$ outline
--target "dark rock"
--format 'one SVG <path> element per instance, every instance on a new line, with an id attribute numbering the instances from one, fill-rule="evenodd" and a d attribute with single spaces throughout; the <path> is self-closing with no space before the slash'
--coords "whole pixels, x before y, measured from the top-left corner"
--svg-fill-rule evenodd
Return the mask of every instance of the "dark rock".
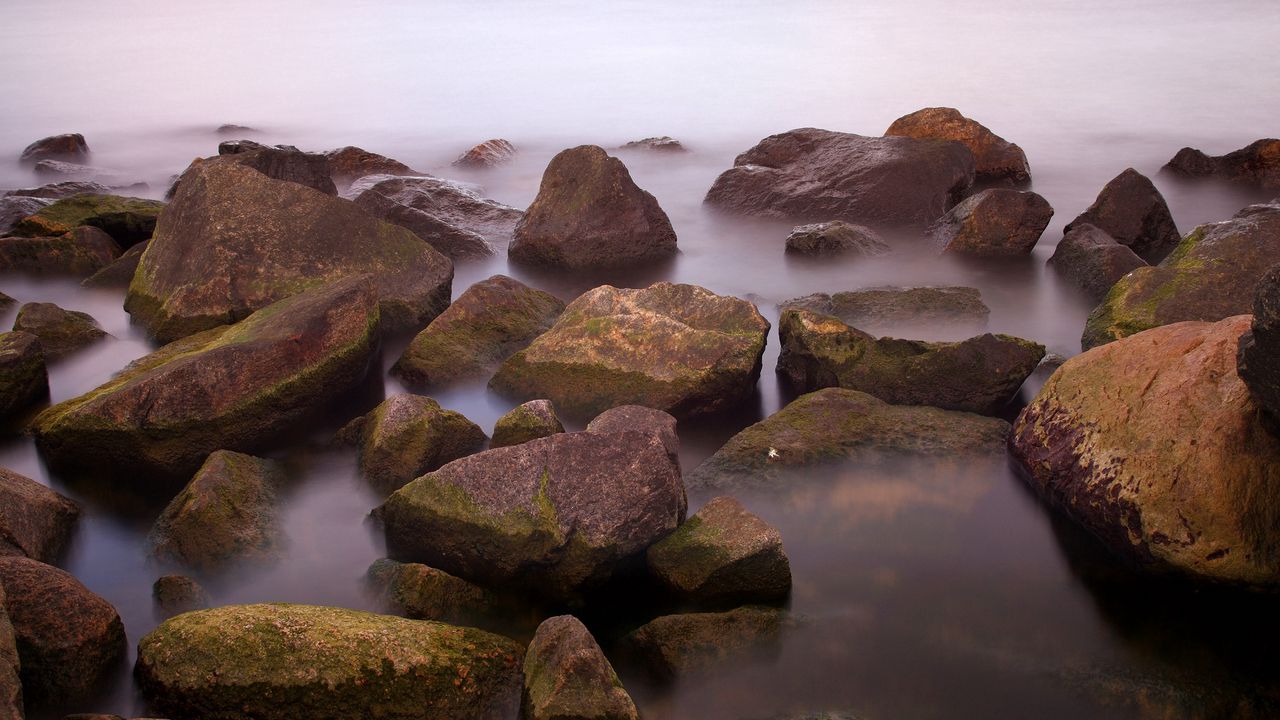
<path id="1" fill-rule="evenodd" d="M 24 720 L 24 706 L 20 674 L 21 668 L 14 629 L 9 619 L 6 607 L 6 596 L 3 585 L 0 583 L 0 720 Z"/>
<path id="2" fill-rule="evenodd" d="M 327 159 L 329 173 L 334 182 L 346 185 L 357 179 L 370 175 L 417 175 L 414 170 L 394 159 L 353 146 L 347 146 L 342 148 L 325 152 L 323 156 Z"/>
<path id="3" fill-rule="evenodd" d="M 524 681 L 522 717 L 528 720 L 638 720 L 640 715 L 613 668 L 588 630 L 578 619 L 569 614 L 549 618 L 540 624 L 526 652 L 523 665 Z"/>
<path id="4" fill-rule="evenodd" d="M 361 178 L 346 193 L 365 211 L 377 218 L 407 228 L 441 252 L 453 258 L 475 258 L 493 254 L 491 243 L 508 243 L 516 224 L 523 214 L 519 210 L 482 197 L 464 184 L 432 177 L 399 177 L 388 175 L 374 175 Z"/>
<path id="5" fill-rule="evenodd" d="M 904 136 L 920 139 L 951 140 L 964 144 L 973 154 L 976 164 L 976 178 L 983 182 L 1005 182 L 1017 185 L 1025 184 L 1031 180 L 1028 162 L 1024 152 L 1018 145 L 1011 143 L 996 135 L 983 125 L 964 116 L 954 108 L 934 107 L 923 109 L 897 119 L 884 133 L 888 136 Z"/>
<path id="6" fill-rule="evenodd" d="M 3 196 L 20 196 L 56 200 L 84 193 L 103 195 L 111 195 L 111 188 L 99 183 L 80 181 L 63 181 L 42 185 L 38 187 L 14 190 L 6 192 Z"/>
<path id="7" fill-rule="evenodd" d="M 910 288 L 882 287 L 828 294 L 820 293 L 784 302 L 779 309 L 804 309 L 836 317 L 848 324 L 870 333 L 880 335 L 916 328 L 923 329 L 933 326 L 944 326 L 955 329 L 977 331 L 986 328 L 990 311 L 981 299 L 980 290 L 967 287 L 924 287 Z"/>
<path id="8" fill-rule="evenodd" d="M 23 219 L 36 213 L 43 208 L 52 203 L 52 200 L 23 196 L 6 196 L 0 198 L 0 235 L 7 235 Z"/>
<path id="9" fill-rule="evenodd" d="M 179 190 L 158 223 L 151 245 L 142 257 L 124 307 L 156 337 L 167 341 L 247 317 L 250 313 L 296 293 L 344 277 L 367 274 L 375 275 L 383 327 L 390 331 L 423 326 L 447 306 L 453 274 L 452 263 L 405 229 L 375 220 L 348 201 L 330 197 L 297 184 L 278 181 L 235 164 L 206 161 L 185 172 Z"/>
<path id="10" fill-rule="evenodd" d="M 873 230 L 864 226 L 849 224 L 841 220 L 795 227 L 786 239 L 785 246 L 787 252 L 805 255 L 847 255 L 878 256 L 889 252 L 890 248 L 880 235 Z"/>
<path id="11" fill-rule="evenodd" d="M 191 578 L 179 575 L 167 575 L 156 579 L 152 589 L 152 597 L 157 616 L 162 621 L 174 616 L 193 611 L 210 608 L 210 599 L 204 588 Z"/>
<path id="12" fill-rule="evenodd" d="M 226 123 L 219 126 L 215 129 L 215 134 L 226 135 L 230 135 L 246 133 L 254 133 L 259 132 L 254 128 L 237 124 Z"/>
<path id="13" fill-rule="evenodd" d="M 472 147 L 452 163 L 456 166 L 476 168 L 489 168 L 508 162 L 517 152 L 516 146 L 504 139 L 492 139 Z"/>
<path id="14" fill-rule="evenodd" d="M 83 135 L 78 133 L 72 133 L 47 137 L 30 144 L 21 153 L 20 160 L 24 163 L 35 163 L 42 160 L 57 160 L 82 161 L 87 159 L 89 155 L 89 149 Z"/>
<path id="15" fill-rule="evenodd" d="M 700 287 L 662 282 L 643 290 L 621 289 L 606 285 L 589 290 L 571 303 L 550 330 L 505 361 L 490 382 L 492 389 L 520 400 L 548 397 L 565 416 L 586 418 L 622 404 L 640 404 L 683 417 L 724 410 L 742 402 L 754 392 L 769 325 L 751 303 L 737 298 L 716 295 Z"/>
<path id="16" fill-rule="evenodd" d="M 974 155 L 957 142 L 896 137 L 876 138 L 809 128 L 770 136 L 736 158 L 734 167 L 719 176 L 707 194 L 705 202 L 734 213 L 816 221 L 840 220 L 877 225 L 923 226 L 939 217 L 955 204 L 974 181 Z"/>
<path id="17" fill-rule="evenodd" d="M 1270 414 L 1273 419 L 1280 420 L 1280 265 L 1275 265 L 1258 284 L 1254 299 L 1252 323 L 1250 329 L 1242 335 L 1239 342 L 1237 371 L 1240 377 L 1249 388 L 1256 403 Z"/>
<path id="18" fill-rule="evenodd" d="M 547 400 L 532 400 L 518 406 L 502 416 L 495 425 L 491 447 L 495 448 L 516 445 L 536 439 L 564 432 L 564 427 L 557 417 L 552 403 Z"/>
<path id="19" fill-rule="evenodd" d="M 563 433 L 514 446 L 491 450 L 455 461 L 404 486 L 375 512 L 383 521 L 392 557 L 424 563 L 489 587 L 520 587 L 532 594 L 558 600 L 571 599 L 638 561 L 649 545 L 674 530 L 685 517 L 686 500 L 678 466 L 672 464 L 658 438 L 640 432 L 603 435 L 591 433 Z"/>
<path id="20" fill-rule="evenodd" d="M 1158 263 L 1179 244 L 1181 237 L 1164 198 L 1150 180 L 1132 168 L 1128 168 L 1105 186 L 1091 206 L 1064 228 L 1064 232 L 1068 233 L 1080 224 L 1093 225 L 1109 235 L 1121 244 L 1127 246 L 1147 263 Z"/>
<path id="21" fill-rule="evenodd" d="M 622 150 L 645 150 L 663 152 L 683 153 L 688 151 L 680 142 L 669 136 L 656 136 L 628 142 L 617 149 Z"/>
<path id="22" fill-rule="evenodd" d="M 1096 302 L 1100 302 L 1115 283 L 1131 271 L 1147 265 L 1131 248 L 1119 243 L 1107 233 L 1089 224 L 1076 222 L 1057 245 L 1053 255 L 1048 262 L 1059 273 L 1084 290 L 1087 297 Z"/>
<path id="23" fill-rule="evenodd" d="M 291 182 L 308 187 L 328 195 L 337 195 L 337 189 L 330 175 L 330 159 L 324 154 L 303 152 L 286 146 L 269 147 L 257 145 L 247 145 L 248 141 L 242 141 L 243 145 L 232 152 L 223 152 L 223 145 L 219 147 L 220 157 L 198 162 L 219 164 L 234 163 L 250 168 L 272 179 Z"/>
<path id="24" fill-rule="evenodd" d="M 152 237 L 160 212 L 166 207 L 164 202 L 116 195 L 83 193 L 60 199 L 19 222 L 13 230 L 13 235 L 34 237 L 62 235 L 81 226 L 90 226 L 103 230 L 123 249 Z"/>
<path id="25" fill-rule="evenodd" d="M 778 648 L 789 620 L 785 611 L 772 608 L 747 606 L 725 612 L 680 614 L 660 617 L 637 629 L 622 640 L 623 650 L 659 679 L 670 680 L 705 672 L 724 664 L 743 661 Z"/>
<path id="26" fill-rule="evenodd" d="M 359 462 L 361 471 L 374 487 L 384 493 L 390 493 L 423 474 L 435 470 L 452 461 L 483 449 L 486 438 L 483 430 L 460 413 L 442 408 L 435 400 L 418 395 L 398 394 L 387 399 L 362 419 L 359 440 Z"/>
<path id="27" fill-rule="evenodd" d="M 675 417 L 663 411 L 639 405 L 623 405 L 604 411 L 589 422 L 585 431 L 595 433 L 646 432 L 655 435 L 662 443 L 673 463 L 679 463 L 680 441 L 677 432 L 677 421 Z"/>
<path id="28" fill-rule="evenodd" d="M 8 469 L 0 467 L 0 556 L 19 555 L 47 563 L 57 562 L 75 529 L 81 511 L 76 504 L 56 491 Z"/>
<path id="29" fill-rule="evenodd" d="M 403 563 L 388 559 L 381 559 L 370 565 L 365 580 L 386 606 L 413 619 L 438 621 L 469 626 L 490 622 L 508 610 L 502 599 L 485 589 L 437 569 L 419 563 Z"/>
<path id="30" fill-rule="evenodd" d="M 1016 257 L 1030 254 L 1054 214 L 1053 209 L 1045 199 L 1034 192 L 1000 188 L 995 188 L 982 191 L 966 199 L 944 215 L 928 229 L 928 235 L 943 252 L 989 257 Z"/>
<path id="31" fill-rule="evenodd" d="M 1266 190 L 1280 189 L 1280 139 L 1261 139 L 1245 147 L 1222 156 L 1213 157 L 1193 148 L 1182 148 L 1162 170 L 1188 177 L 1212 177 L 1248 185 Z"/>
<path id="32" fill-rule="evenodd" d="M 70 177 L 79 178 L 101 183 L 116 184 L 121 182 L 120 178 L 100 168 L 86 165 L 56 160 L 40 160 L 34 164 L 34 171 L 37 176 L 46 180 L 56 180 Z"/>
<path id="33" fill-rule="evenodd" d="M 251 140 L 245 139 L 234 139 L 220 142 L 218 146 L 218 156 L 232 155 L 266 149 L 271 149 L 271 146 Z"/>
<path id="34" fill-rule="evenodd" d="M 111 336 L 105 332 L 89 314 L 77 311 L 68 311 L 52 303 L 25 303 L 19 310 L 13 327 L 14 331 L 30 333 L 38 338 L 47 361 L 56 361 Z"/>
<path id="35" fill-rule="evenodd" d="M 28 333 L 10 332 L 0 334 L 0 421 L 6 421 L 43 400 L 48 394 L 48 381 L 45 359 L 38 338 Z"/>
<path id="36" fill-rule="evenodd" d="M 36 275 L 56 275 L 85 276 L 93 274 L 115 261 L 121 254 L 120 246 L 106 233 L 94 227 L 82 226 L 57 236 L 45 237 L 10 237 L 0 238 L 0 272 L 18 272 Z"/>
<path id="37" fill-rule="evenodd" d="M 0 293 L 0 311 L 6 311 L 17 302 L 15 299 L 1 292 Z"/>
<path id="38" fill-rule="evenodd" d="M 564 304 L 552 295 L 529 287 L 504 275 L 496 275 L 471 286 L 414 338 L 392 370 L 410 385 L 426 388 L 439 387 L 466 380 L 489 378 L 503 361 L 551 328 L 564 309 Z"/>
<path id="39" fill-rule="evenodd" d="M 145 240 L 131 247 L 122 254 L 113 262 L 82 281 L 81 286 L 88 288 L 127 288 L 131 282 L 144 252 L 151 241 Z"/>

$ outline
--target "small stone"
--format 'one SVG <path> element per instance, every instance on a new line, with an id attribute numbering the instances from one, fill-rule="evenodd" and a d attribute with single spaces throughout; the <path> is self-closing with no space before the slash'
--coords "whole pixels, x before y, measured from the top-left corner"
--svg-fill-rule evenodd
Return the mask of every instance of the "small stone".
<path id="1" fill-rule="evenodd" d="M 359 439 L 359 460 L 361 471 L 374 487 L 381 492 L 389 494 L 415 478 L 455 460 L 483 449 L 486 437 L 481 428 L 456 411 L 444 409 L 433 399 L 417 395 L 399 394 L 387 399 L 364 418 Z"/>
<path id="2" fill-rule="evenodd" d="M 210 608 L 210 599 L 204 588 L 191 578 L 179 575 L 166 575 L 157 579 L 153 585 L 152 596 L 157 617 L 162 621 L 174 616 L 191 611 Z"/>
<path id="3" fill-rule="evenodd" d="M 504 139 L 490 139 L 471 148 L 454 161 L 455 166 L 475 168 L 490 168 L 512 160 L 517 151 L 516 147 L 510 142 Z"/>
<path id="4" fill-rule="evenodd" d="M 523 666 L 524 672 L 523 717 L 529 720 L 638 720 L 638 711 L 613 668 L 588 630 L 578 619 L 569 614 L 549 618 L 540 624 L 525 654 Z"/>
<path id="5" fill-rule="evenodd" d="M 1075 227 L 1086 224 L 1092 225 L 1110 236 L 1117 242 L 1129 248 L 1147 263 L 1154 264 L 1162 260 L 1179 244 L 1181 237 L 1163 196 L 1150 180 L 1132 168 L 1128 168 L 1106 185 L 1089 208 L 1065 227 L 1064 232 L 1069 235 Z"/>
<path id="6" fill-rule="evenodd" d="M 27 303 L 20 308 L 13 327 L 15 331 L 29 333 L 37 337 L 48 361 L 59 360 L 111 336 L 101 329 L 97 322 L 87 313 L 65 310 L 52 303 Z"/>
<path id="7" fill-rule="evenodd" d="M 529 401 L 518 406 L 502 416 L 495 425 L 490 447 L 494 448 L 520 444 L 532 440 L 564 432 L 564 427 L 555 414 L 554 407 L 549 400 L 541 399 Z"/>
<path id="8" fill-rule="evenodd" d="M 888 253 L 890 248 L 880 235 L 866 226 L 852 224 L 841 221 L 825 222 L 795 227 L 786 240 L 785 246 L 788 253 L 819 256 L 844 255 L 877 256 Z"/>
<path id="9" fill-rule="evenodd" d="M 1045 199 L 1034 192 L 992 187 L 974 195 L 957 205 L 930 227 L 927 232 L 933 242 L 945 252 L 987 257 L 1015 257 L 1030 254 L 1055 212 Z"/>
<path id="10" fill-rule="evenodd" d="M 786 612 L 775 608 L 748 606 L 716 613 L 692 613 L 662 616 L 630 633 L 622 641 L 623 650 L 659 679 L 671 680 L 706 672 L 726 663 L 745 660 L 778 648 L 789 619 Z"/>
<path id="11" fill-rule="evenodd" d="M 689 152 L 679 141 L 669 136 L 656 136 L 628 142 L 621 146 L 619 150 L 644 150 L 660 152 L 679 153 Z"/>
<path id="12" fill-rule="evenodd" d="M 83 135 L 79 133 L 70 133 L 43 138 L 29 145 L 22 152 L 19 159 L 24 163 L 34 163 L 45 159 L 78 161 L 82 161 L 88 158 L 89 149 Z"/>
<path id="13" fill-rule="evenodd" d="M 1086 223 L 1074 223 L 1058 245 L 1048 263 L 1058 272 L 1070 281 L 1083 289 L 1087 297 L 1095 302 L 1100 302 L 1114 284 L 1131 271 L 1148 265 L 1131 248 L 1119 243 L 1104 231 Z"/>

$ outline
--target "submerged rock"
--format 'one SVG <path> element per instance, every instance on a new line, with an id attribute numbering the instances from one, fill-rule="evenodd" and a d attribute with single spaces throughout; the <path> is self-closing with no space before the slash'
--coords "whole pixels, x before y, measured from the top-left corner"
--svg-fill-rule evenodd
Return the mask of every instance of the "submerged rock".
<path id="1" fill-rule="evenodd" d="M 144 252 L 149 244 L 148 240 L 132 246 L 112 262 L 81 282 L 82 286 L 88 288 L 127 288 L 131 282 Z"/>
<path id="2" fill-rule="evenodd" d="M 1089 224 L 1076 222 L 1057 245 L 1053 255 L 1048 262 L 1060 274 L 1084 290 L 1086 296 L 1095 302 L 1100 302 L 1114 284 L 1131 271 L 1148 265 L 1131 248 L 1119 243 L 1107 233 Z"/>
<path id="3" fill-rule="evenodd" d="M 983 125 L 962 115 L 957 109 L 945 107 L 932 107 L 920 110 L 895 120 L 885 132 L 886 136 L 905 136 L 920 139 L 951 140 L 964 144 L 972 153 L 975 159 L 975 173 L 978 180 L 984 182 L 1003 182 L 1020 185 L 1030 181 L 1029 165 L 1024 151 L 1017 145 L 1009 142 L 995 134 Z"/>
<path id="4" fill-rule="evenodd" d="M 454 161 L 455 166 L 478 168 L 489 168 L 508 162 L 517 152 L 516 147 L 510 142 L 504 139 L 490 139 L 471 148 Z"/>
<path id="5" fill-rule="evenodd" d="M 7 197 L 18 196 L 56 200 L 84 193 L 111 195 L 111 188 L 99 183 L 82 181 L 62 181 L 60 182 L 49 183 L 33 188 L 26 188 L 9 191 L 3 194 Z"/>
<path id="6" fill-rule="evenodd" d="M 334 150 L 323 153 L 326 160 L 329 174 L 334 182 L 346 185 L 357 179 L 371 175 L 414 175 L 418 174 L 410 167 L 394 159 L 353 146 L 347 146 Z"/>
<path id="7" fill-rule="evenodd" d="M 523 665 L 524 683 L 522 717 L 528 720 L 638 720 L 640 715 L 613 668 L 588 630 L 578 619 L 569 614 L 546 619 L 540 624 L 526 652 Z"/>
<path id="8" fill-rule="evenodd" d="M 20 156 L 20 161 L 24 163 L 35 163 L 39 161 L 48 159 L 74 161 L 78 162 L 86 160 L 89 155 L 89 149 L 83 135 L 79 133 L 69 133 L 42 138 L 25 147 Z"/>
<path id="9" fill-rule="evenodd" d="M 1271 190 L 1280 188 L 1280 139 L 1261 139 L 1245 147 L 1221 156 L 1210 156 L 1199 150 L 1187 147 L 1183 148 L 1164 166 L 1163 170 L 1187 177 L 1212 177 L 1249 185 L 1262 189 Z"/>
<path id="10" fill-rule="evenodd" d="M 89 314 L 77 311 L 68 311 L 52 303 L 25 303 L 19 310 L 13 326 L 14 331 L 29 333 L 37 337 L 47 361 L 55 361 L 81 350 L 103 339 L 110 337 Z"/>
<path id="11" fill-rule="evenodd" d="M 876 335 L 886 334 L 908 328 L 924 328 L 938 326 L 961 330 L 980 330 L 986 327 L 990 311 L 982 300 L 978 288 L 958 287 L 926 287 L 906 288 L 888 287 L 874 288 L 830 294 L 820 293 L 784 302 L 779 309 L 804 309 L 836 317 L 848 324 Z"/>
<path id="12" fill-rule="evenodd" d="M 1238 374 L 1249 388 L 1256 403 L 1271 415 L 1272 420 L 1280 420 L 1280 265 L 1275 265 L 1258 285 L 1254 298 L 1252 323 L 1249 330 L 1240 337 L 1237 361 Z"/>
<path id="13" fill-rule="evenodd" d="M 45 486 L 8 469 L 0 467 L 0 556 L 19 555 L 50 564 L 57 561 L 74 531 L 80 515 L 80 508 L 68 498 Z"/>
<path id="14" fill-rule="evenodd" d="M 114 261 L 121 253 L 119 246 L 108 234 L 94 227 L 82 226 L 61 235 L 46 237 L 0 237 L 0 272 L 18 272 L 35 275 L 51 275 L 88 276 L 100 270 Z"/>
<path id="15" fill-rule="evenodd" d="M 443 408 L 432 398 L 408 394 L 397 394 L 387 399 L 363 418 L 359 439 L 359 462 L 362 474 L 381 492 L 389 493 L 425 473 L 439 468 L 447 463 L 483 449 L 486 437 L 482 429 L 460 413 Z"/>
<path id="16" fill-rule="evenodd" d="M 507 244 L 523 213 L 517 209 L 480 196 L 476 191 L 462 184 L 433 177 L 403 177 L 382 175 L 360 178 L 346 193 L 364 210 L 375 217 L 406 228 L 441 252 L 455 259 L 482 257 L 493 255 L 492 243 Z"/>
<path id="17" fill-rule="evenodd" d="M 23 219 L 38 212 L 38 211 L 52 203 L 52 200 L 33 197 L 19 196 L 0 197 L 0 236 L 7 235 Z"/>
<path id="18" fill-rule="evenodd" d="M 204 588 L 191 578 L 179 575 L 166 575 L 157 579 L 153 585 L 152 592 L 153 603 L 158 616 L 162 620 L 191 611 L 207 609 L 210 605 L 210 599 Z"/>
<path id="19" fill-rule="evenodd" d="M 45 357 L 38 338 L 28 333 L 18 332 L 0 333 L 0 422 L 6 421 L 40 402 L 48 395 L 48 381 Z"/>
<path id="20" fill-rule="evenodd" d="M 44 180 L 70 177 L 84 178 L 97 182 L 117 184 L 121 182 L 120 178 L 98 167 L 57 160 L 46 159 L 36 162 L 33 169 L 36 175 Z"/>
<path id="21" fill-rule="evenodd" d="M 644 150 L 675 153 L 689 152 L 679 141 L 669 136 L 656 136 L 628 142 L 617 149 L 624 150 Z"/>
<path id="22" fill-rule="evenodd" d="M 677 421 L 675 417 L 663 411 L 639 405 L 622 405 L 605 411 L 597 416 L 588 423 L 585 431 L 596 433 L 644 432 L 656 436 L 662 443 L 673 463 L 679 464 L 680 441 L 677 432 Z"/>
<path id="23" fill-rule="evenodd" d="M 945 252 L 990 257 L 1014 257 L 1027 255 L 1031 252 L 1054 214 L 1053 209 L 1044 198 L 1033 192 L 999 188 L 982 191 L 966 199 L 944 215 L 929 228 L 928 233 L 934 243 Z"/>
<path id="24" fill-rule="evenodd" d="M 787 238 L 785 244 L 786 252 L 807 255 L 827 256 L 832 255 L 849 255 L 876 256 L 888 253 L 890 248 L 880 235 L 866 226 L 852 224 L 837 220 L 829 222 L 799 226 L 795 227 Z"/>
<path id="25" fill-rule="evenodd" d="M 1147 263 L 1156 263 L 1163 259 L 1179 244 L 1181 237 L 1164 198 L 1150 180 L 1132 168 L 1128 168 L 1106 185 L 1089 208 L 1065 227 L 1064 232 L 1068 234 L 1076 227 L 1083 224 L 1091 225 L 1105 232 L 1121 244 L 1127 246 Z"/>
<path id="26" fill-rule="evenodd" d="M 786 611 L 772 608 L 747 606 L 725 612 L 676 614 L 660 617 L 637 629 L 622 640 L 623 650 L 658 679 L 671 680 L 712 670 L 719 666 L 743 661 L 778 648 L 788 621 Z"/>
<path id="27" fill-rule="evenodd" d="M 384 558 L 374 562 L 367 571 L 366 580 L 382 601 L 393 610 L 414 619 L 433 620 L 463 625 L 474 625 L 492 620 L 508 609 L 505 603 L 496 595 L 485 589 L 435 568 L 417 563 L 403 563 Z"/>
<path id="28" fill-rule="evenodd" d="M 491 447 L 495 448 L 516 445 L 536 439 L 564 432 L 564 427 L 556 415 L 553 404 L 549 400 L 541 399 L 523 403 L 502 416 L 495 425 Z"/>
<path id="29" fill-rule="evenodd" d="M 491 720 L 513 717 L 519 702 L 521 646 L 514 641 L 479 630 L 341 609 L 282 604 L 231 606 L 189 613 L 168 620 L 140 641 L 135 676 L 143 694 L 158 712 L 186 719 L 250 717 L 262 720 L 290 720 L 294 718 L 382 718 L 386 720 L 454 720 L 461 717 Z"/>
<path id="30" fill-rule="evenodd" d="M 107 234 L 123 249 L 151 238 L 159 216 L 165 206 L 165 202 L 107 194 L 82 193 L 59 199 L 19 222 L 14 229 L 14 235 L 28 237 L 46 237 L 63 235 L 82 226 L 98 228 Z"/>
<path id="31" fill-rule="evenodd" d="M 6 596 L 3 585 L 0 583 L 0 720 L 24 720 L 24 705 L 20 675 L 21 669 L 15 634 L 6 609 Z"/>

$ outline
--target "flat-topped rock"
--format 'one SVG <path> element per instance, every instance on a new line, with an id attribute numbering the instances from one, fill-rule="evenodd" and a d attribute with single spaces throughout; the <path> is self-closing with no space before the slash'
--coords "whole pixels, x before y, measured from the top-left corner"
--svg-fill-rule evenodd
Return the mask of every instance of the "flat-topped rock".
<path id="1" fill-rule="evenodd" d="M 0 272 L 13 272 L 41 276 L 62 276 L 85 277 L 93 274 L 115 261 L 121 255 L 121 248 L 109 235 L 100 229 L 88 226 L 80 226 L 61 235 L 37 237 L 0 237 Z"/>

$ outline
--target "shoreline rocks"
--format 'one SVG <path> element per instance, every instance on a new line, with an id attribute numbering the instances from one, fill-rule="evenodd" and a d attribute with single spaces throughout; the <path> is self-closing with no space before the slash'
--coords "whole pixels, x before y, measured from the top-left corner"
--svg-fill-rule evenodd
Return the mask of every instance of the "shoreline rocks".
<path id="1" fill-rule="evenodd" d="M 880 235 L 870 228 L 862 225 L 856 225 L 837 220 L 824 223 L 811 224 L 795 227 L 785 241 L 785 249 L 787 253 L 810 256 L 854 255 L 872 257 L 888 253 L 890 248 Z"/>
<path id="2" fill-rule="evenodd" d="M 493 246 L 507 244 L 524 212 L 481 196 L 472 186 L 434 177 L 374 175 L 361 178 L 351 185 L 345 195 L 372 216 L 408 229 L 443 254 L 458 260 L 486 257 L 494 253 Z"/>
<path id="3" fill-rule="evenodd" d="M 1045 199 L 1034 192 L 992 187 L 965 199 L 940 218 L 926 231 L 933 243 L 945 253 L 956 253 L 985 257 L 1018 257 L 1030 254 L 1055 212 Z"/>
<path id="4" fill-rule="evenodd" d="M 20 162 L 27 164 L 33 164 L 43 160 L 60 160 L 80 162 L 89 158 L 89 148 L 83 135 L 79 133 L 68 133 L 43 138 L 32 143 L 25 148 L 20 155 Z"/>
<path id="5" fill-rule="evenodd" d="M 210 600 L 206 591 L 193 579 L 179 575 L 168 575 L 158 578 L 154 583 L 152 589 L 153 606 L 160 621 L 188 612 L 210 608 Z"/>
<path id="6" fill-rule="evenodd" d="M 482 429 L 460 413 L 442 408 L 434 399 L 418 395 L 398 394 L 386 399 L 367 415 L 358 420 L 358 428 L 354 427 L 361 473 L 380 493 L 389 494 L 416 478 L 457 459 L 482 450 L 487 439 Z"/>
<path id="7" fill-rule="evenodd" d="M 1087 223 L 1075 222 L 1056 247 L 1053 255 L 1048 262 L 1058 273 L 1082 289 L 1087 297 L 1097 304 L 1103 300 L 1112 286 L 1131 271 L 1148 265 L 1132 249 L 1118 242 L 1103 230 Z"/>
<path id="8" fill-rule="evenodd" d="M 48 396 L 48 378 L 44 354 L 37 337 L 28 333 L 18 332 L 0 333 L 0 422 L 4 422 L 35 406 Z"/>
<path id="9" fill-rule="evenodd" d="M 1268 413 L 1276 428 L 1280 429 L 1280 265 L 1272 267 L 1259 284 L 1254 298 L 1253 319 L 1250 328 L 1240 337 L 1237 358 L 1237 370 L 1240 377 L 1249 388 L 1256 403 Z"/>
<path id="10" fill-rule="evenodd" d="M 1028 183 L 1031 179 L 1028 161 L 1024 152 L 1020 147 L 995 134 L 982 124 L 966 117 L 953 107 L 932 107 L 922 109 L 899 118 L 893 122 L 885 132 L 885 136 L 904 136 L 919 139 L 949 140 L 962 143 L 971 151 L 975 159 L 975 174 L 977 181 L 985 183 L 1003 183 L 1016 186 Z"/>
<path id="11" fill-rule="evenodd" d="M 553 404 L 545 399 L 527 401 L 506 413 L 496 422 L 490 448 L 496 448 L 516 445 L 533 440 L 565 432 L 564 427 L 556 415 Z"/>
<path id="12" fill-rule="evenodd" d="M 74 502 L 50 488 L 6 468 L 0 467 L 0 556 L 14 555 L 25 556 L 44 563 L 53 563 L 59 559 L 75 530 L 81 511 Z"/>
<path id="13" fill-rule="evenodd" d="M 0 583 L 0 720 L 24 720 L 24 702 L 20 676 L 21 666 L 17 648 L 14 629 L 9 619 L 6 607 L 6 596 L 3 585 Z"/>
<path id="14" fill-rule="evenodd" d="M 486 589 L 432 567 L 418 563 L 403 563 L 385 558 L 373 562 L 366 574 L 366 583 L 389 608 L 412 619 L 429 620 L 472 626 L 498 622 L 510 608 L 501 598 Z"/>
<path id="15" fill-rule="evenodd" d="M 638 720 L 639 713 L 613 668 L 588 630 L 578 619 L 569 614 L 545 619 L 537 629 L 525 654 L 523 665 L 524 686 L 521 716 L 527 720 Z"/>
<path id="16" fill-rule="evenodd" d="M 92 275 L 113 262 L 121 255 L 121 249 L 108 234 L 94 227 L 80 226 L 61 235 L 36 237 L 0 237 L 0 272 L 16 272 L 40 276 L 53 276 L 62 275 L 80 277 Z"/>
<path id="17" fill-rule="evenodd" d="M 20 307 L 14 323 L 14 331 L 32 334 L 38 338 L 47 361 L 57 361 L 111 336 L 101 329 L 96 320 L 87 313 L 65 310 L 52 303 L 26 303 Z"/>
<path id="18" fill-rule="evenodd" d="M 878 287 L 830 294 L 819 293 L 786 301 L 779 306 L 780 311 L 788 309 L 804 309 L 838 318 L 847 324 L 875 335 L 895 334 L 912 329 L 927 330 L 934 326 L 957 330 L 979 331 L 986 328 L 990 311 L 976 288 L 954 286 L 950 287 Z"/>
<path id="19" fill-rule="evenodd" d="M 66 234 L 84 226 L 96 228 L 104 232 L 123 249 L 148 239 L 153 235 L 159 215 L 166 206 L 165 202 L 109 194 L 77 193 L 56 200 L 18 222 L 13 229 L 14 236 L 33 237 L 52 237 Z"/>
<path id="20" fill-rule="evenodd" d="M 1247 146 L 1221 156 L 1210 156 L 1199 150 L 1188 147 L 1182 148 L 1162 169 L 1170 173 L 1190 178 L 1202 178 L 1211 177 L 1252 186 L 1264 190 L 1280 189 L 1280 140 L 1268 138 L 1256 141 Z"/>
<path id="21" fill-rule="evenodd" d="M 488 140 L 470 148 L 453 162 L 453 166 L 482 169 L 495 167 L 510 161 L 516 155 L 517 149 L 510 141 L 498 138 Z"/>
<path id="22" fill-rule="evenodd" d="M 1075 227 L 1086 224 L 1094 226 L 1109 235 L 1122 245 L 1126 246 L 1146 262 L 1152 264 L 1160 262 L 1180 243 L 1181 237 L 1163 196 L 1150 180 L 1132 168 L 1128 168 L 1106 184 L 1092 205 L 1064 228 L 1064 233 L 1069 235 Z"/>

